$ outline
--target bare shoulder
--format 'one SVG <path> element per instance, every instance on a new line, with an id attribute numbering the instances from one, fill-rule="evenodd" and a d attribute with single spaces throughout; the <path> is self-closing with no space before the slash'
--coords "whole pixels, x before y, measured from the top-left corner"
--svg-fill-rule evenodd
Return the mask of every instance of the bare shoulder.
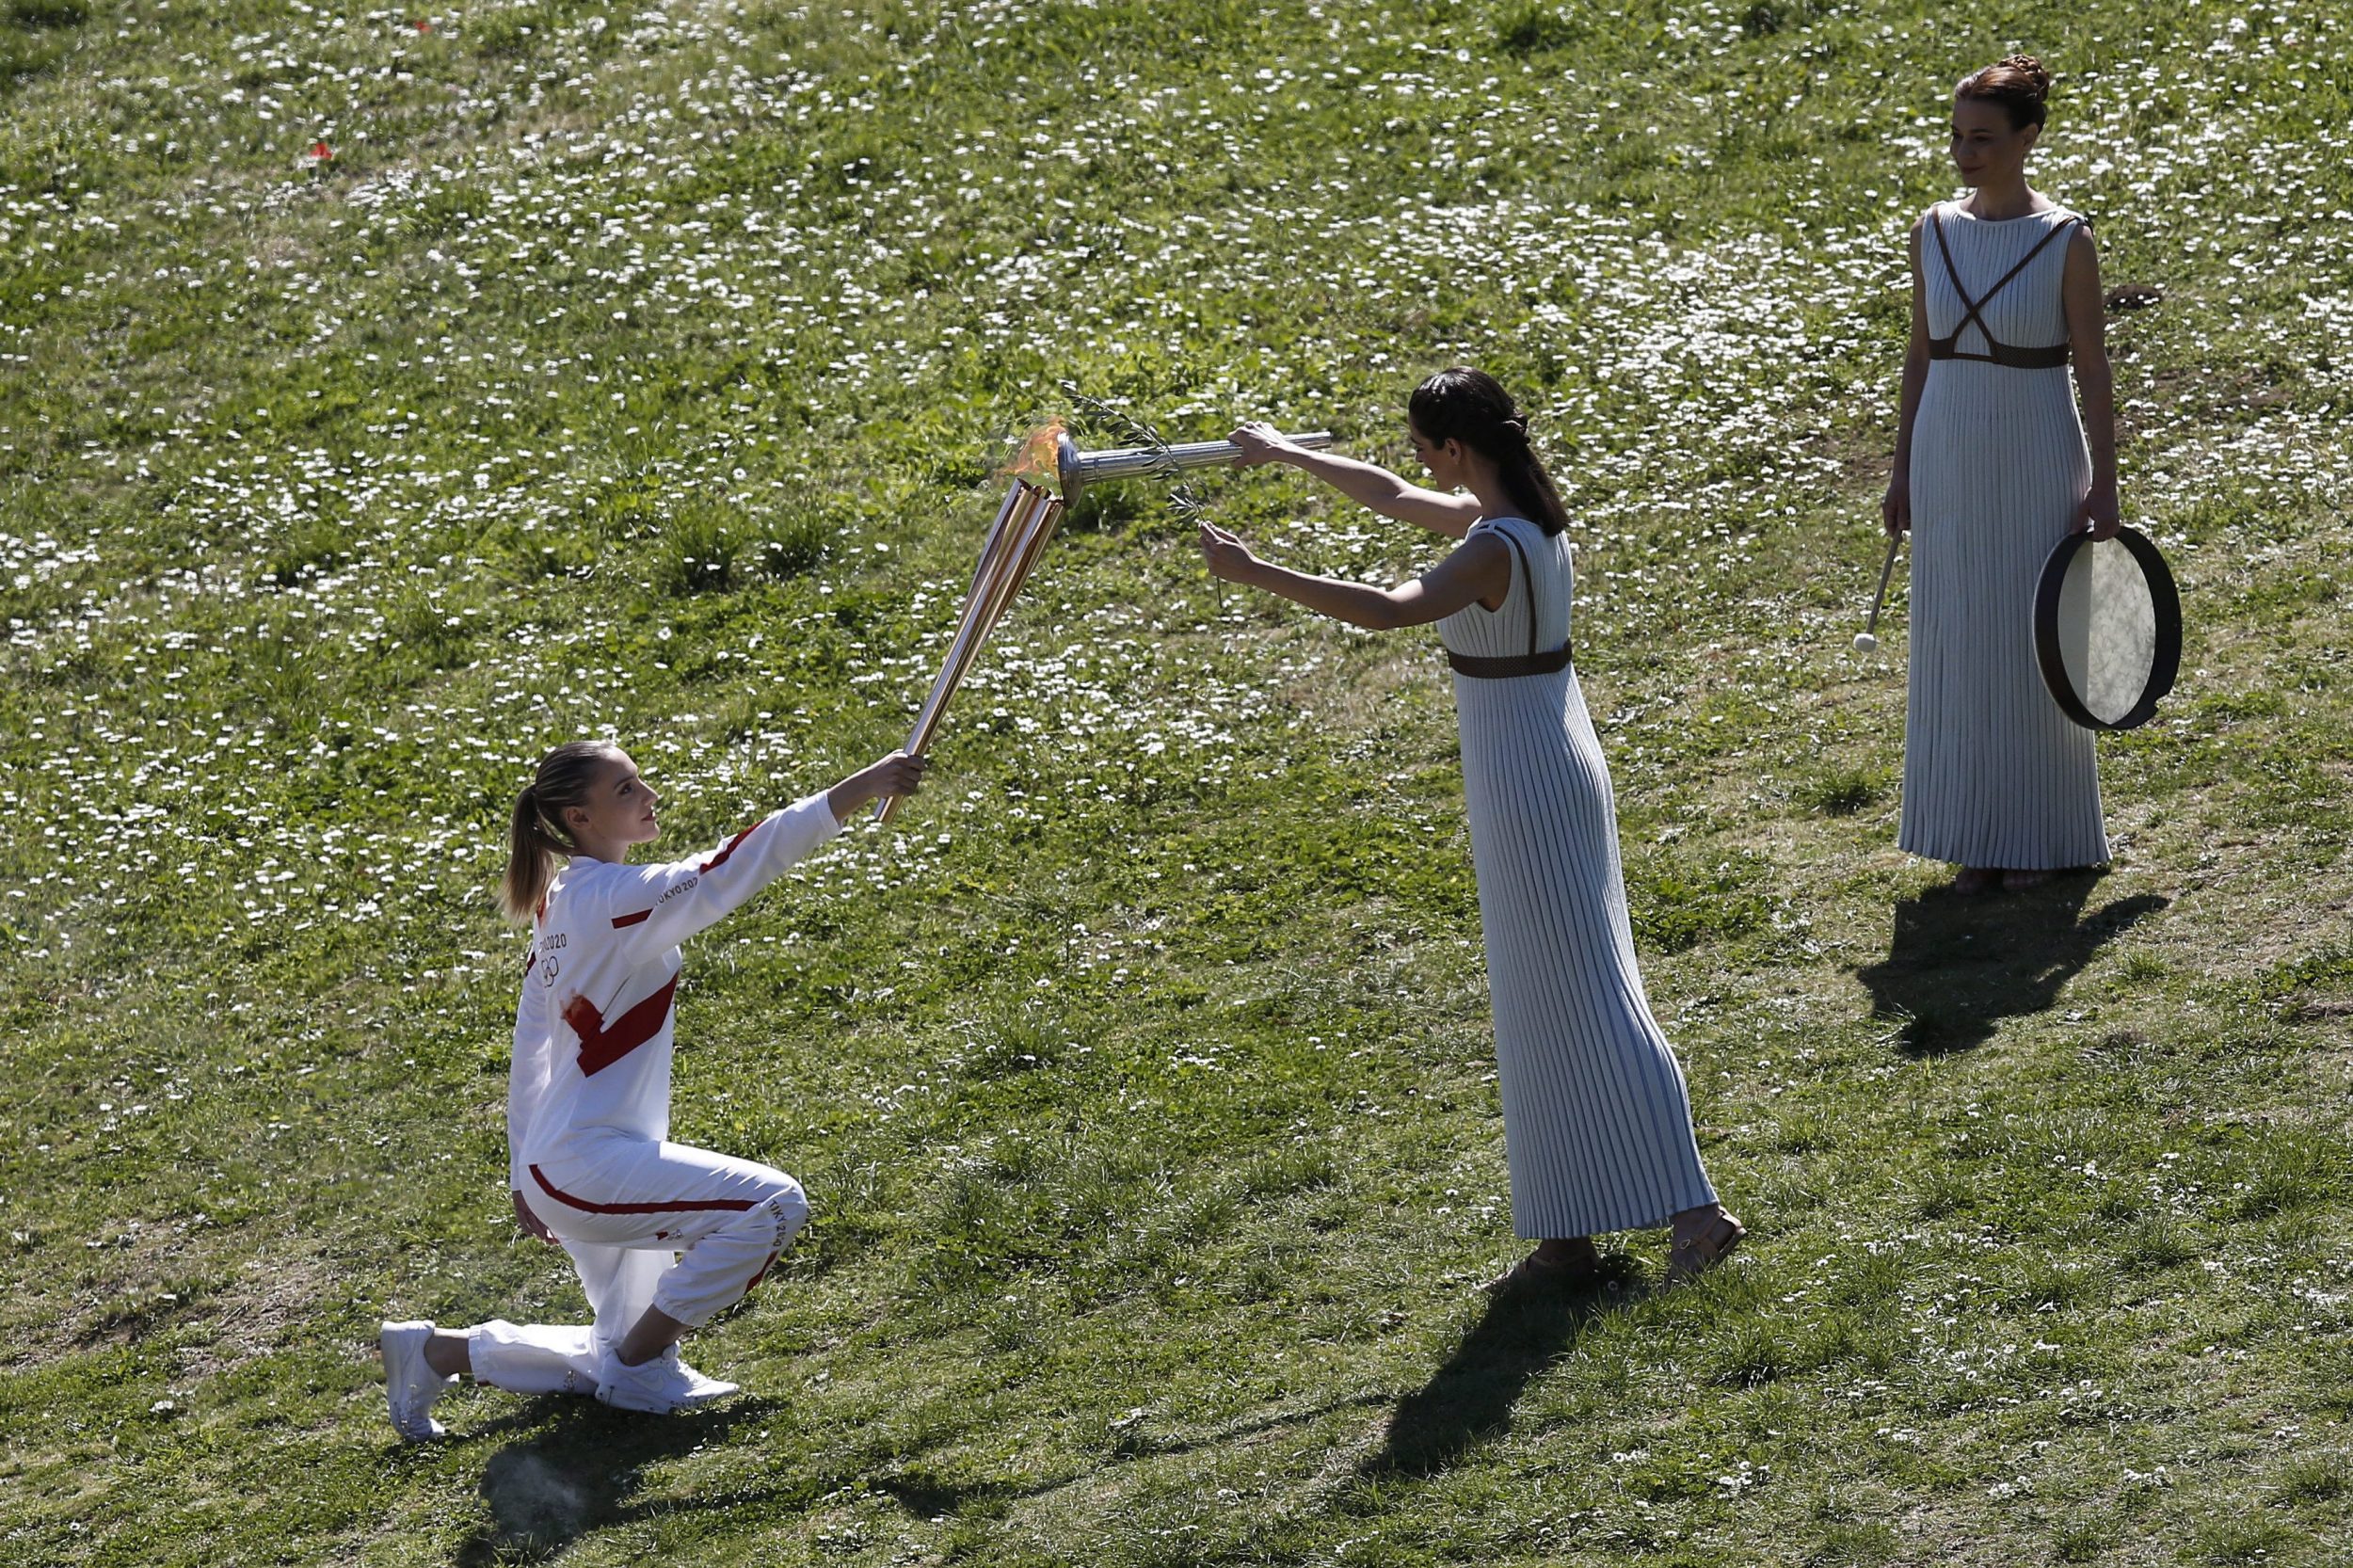
<path id="1" fill-rule="evenodd" d="M 1511 548 L 1504 534 L 1494 526 L 1474 526 L 1442 565 L 1460 581 L 1471 586 L 1477 599 L 1498 598 L 1508 590 L 1513 571 Z"/>
<path id="2" fill-rule="evenodd" d="M 2065 271 L 2071 277 L 2088 277 L 2096 279 L 2099 269 L 2099 258 L 2096 239 L 2091 232 L 2089 219 L 2080 219 L 2073 225 L 2065 242 Z"/>
<path id="3" fill-rule="evenodd" d="M 1504 536 L 1493 526 L 1473 525 L 1440 565 L 1451 574 L 1461 573 L 1475 581 L 1498 587 L 1508 582 L 1511 569 L 1511 549 Z"/>

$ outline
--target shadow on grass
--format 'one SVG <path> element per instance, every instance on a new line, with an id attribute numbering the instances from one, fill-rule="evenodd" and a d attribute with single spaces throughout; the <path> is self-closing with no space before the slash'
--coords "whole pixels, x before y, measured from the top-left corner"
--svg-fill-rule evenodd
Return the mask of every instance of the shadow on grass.
<path id="1" fill-rule="evenodd" d="M 658 1461 L 680 1456 L 719 1439 L 739 1423 L 773 1419 L 776 1406 L 757 1398 L 738 1400 L 718 1410 L 667 1418 L 634 1415 L 572 1397 L 548 1395 L 497 1426 L 549 1426 L 495 1452 L 485 1465 L 480 1490 L 492 1517 L 461 1545 L 456 1560 L 461 1568 L 547 1562 L 586 1532 L 671 1511 L 668 1503 L 631 1501 L 645 1469 Z"/>
<path id="2" fill-rule="evenodd" d="M 1339 1397 L 1307 1408 L 1264 1413 L 1188 1435 L 1124 1437 L 1107 1464 L 1042 1481 L 944 1475 L 923 1464 L 872 1450 L 839 1456 L 833 1464 L 725 1491 L 636 1498 L 633 1495 L 648 1465 L 706 1447 L 716 1447 L 736 1425 L 775 1420 L 781 1407 L 770 1400 L 745 1397 L 714 1411 L 672 1417 L 636 1416 L 567 1396 L 543 1397 L 475 1433 L 529 1429 L 535 1433 L 500 1448 L 486 1464 L 480 1488 L 492 1518 L 463 1544 L 456 1559 L 460 1568 L 548 1563 L 585 1534 L 658 1517 L 754 1506 L 806 1507 L 842 1486 L 862 1485 L 894 1499 L 914 1518 L 998 1513 L 1010 1505 L 1099 1478 L 1105 1468 L 1132 1461 L 1214 1448 L 1355 1407 L 1382 1403 L 1385 1396 L 1369 1393 Z"/>
<path id="3" fill-rule="evenodd" d="M 2061 874 L 2043 887 L 2020 893 L 1961 894 L 1944 885 L 1897 904 L 1888 958 L 1855 971 L 1873 998 L 1874 1016 L 1901 1021 L 1899 1048 L 1907 1056 L 1938 1056 L 1974 1048 L 1992 1036 L 2000 1019 L 2040 1013 L 2052 1005 L 2060 987 L 2109 942 L 2170 901 L 2148 893 L 2112 902 L 2086 915 L 2080 912 L 2096 885 L 2097 873 Z"/>
<path id="4" fill-rule="evenodd" d="M 1164 1436 L 1139 1432 L 1120 1433 L 1112 1445 L 1108 1463 L 1058 1478 L 1021 1484 L 995 1479 L 954 1480 L 940 1476 L 918 1463 L 903 1464 L 888 1474 L 871 1474 L 860 1478 L 872 1489 L 891 1496 L 914 1517 L 930 1518 L 1000 1510 L 1015 1502 L 1048 1496 L 1080 1482 L 1098 1480 L 1110 1468 L 1138 1461 L 1189 1454 L 1241 1443 L 1272 1431 L 1313 1422 L 1342 1410 L 1385 1403 L 1384 1394 L 1366 1393 L 1337 1398 L 1315 1406 L 1257 1415 L 1190 1434 Z"/>
<path id="5" fill-rule="evenodd" d="M 1591 1321 L 1627 1297 L 1595 1291 L 1564 1296 L 1530 1289 L 1495 1299 L 1460 1345 L 1424 1386 L 1399 1400 L 1382 1448 L 1358 1466 L 1363 1479 L 1430 1478 L 1451 1466 L 1476 1446 L 1509 1430 L 1512 1410 L 1529 1382 L 1570 1350 Z"/>
<path id="6" fill-rule="evenodd" d="M 1072 1474 L 1024 1484 L 984 1478 L 960 1480 L 943 1478 L 918 1463 L 902 1463 L 888 1473 L 864 1475 L 866 1484 L 894 1498 L 914 1516 L 929 1518 L 960 1513 L 974 1509 L 998 1509 L 1014 1502 L 1048 1496 L 1080 1482 L 1097 1480 L 1110 1468 L 1138 1461 L 1190 1454 L 1241 1443 L 1273 1431 L 1311 1423 L 1341 1411 L 1385 1403 L 1385 1396 L 1375 1392 L 1338 1397 L 1309 1407 L 1261 1413 L 1188 1434 L 1162 1435 L 1133 1432 L 1116 1434 L 1106 1464 L 1092 1465 Z"/>

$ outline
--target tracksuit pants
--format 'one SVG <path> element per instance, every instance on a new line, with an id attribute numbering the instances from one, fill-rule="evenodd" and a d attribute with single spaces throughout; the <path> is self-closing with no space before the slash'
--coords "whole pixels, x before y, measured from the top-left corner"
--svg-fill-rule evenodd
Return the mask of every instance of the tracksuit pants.
<path id="1" fill-rule="evenodd" d="M 520 1325 L 495 1320 L 469 1330 L 473 1374 L 481 1382 L 520 1393 L 594 1392 L 610 1353 L 649 1306 L 693 1328 L 704 1323 L 752 1290 L 808 1217 L 807 1197 L 794 1178 L 765 1165 L 677 1144 L 614 1133 L 568 1140 L 561 1149 L 529 1167 L 525 1201 L 571 1256 L 592 1310 L 591 1325 Z"/>

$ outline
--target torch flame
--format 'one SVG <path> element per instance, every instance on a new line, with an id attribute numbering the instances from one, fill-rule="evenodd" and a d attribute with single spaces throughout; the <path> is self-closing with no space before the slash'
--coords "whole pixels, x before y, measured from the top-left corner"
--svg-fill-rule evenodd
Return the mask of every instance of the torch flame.
<path id="1" fill-rule="evenodd" d="M 1017 477 L 1051 481 L 1057 476 L 1057 443 L 1066 428 L 1064 421 L 1057 419 L 1034 430 L 1024 440 L 1014 456 L 1000 472 L 1000 477 Z"/>

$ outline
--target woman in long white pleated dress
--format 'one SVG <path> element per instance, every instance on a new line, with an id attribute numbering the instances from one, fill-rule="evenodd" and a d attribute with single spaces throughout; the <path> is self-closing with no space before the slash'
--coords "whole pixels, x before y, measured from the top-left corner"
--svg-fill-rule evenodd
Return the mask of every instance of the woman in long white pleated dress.
<path id="1" fill-rule="evenodd" d="M 1636 960 L 1623 886 L 1609 779 L 1568 654 L 1572 581 L 1566 514 L 1508 393 L 1485 374 L 1459 366 L 1433 376 L 1416 391 L 1408 409 L 1414 448 L 1438 488 L 1421 488 L 1379 467 L 1294 446 L 1262 424 L 1236 430 L 1243 465 L 1280 460 L 1305 471 L 1376 511 L 1463 541 L 1418 579 L 1388 589 L 1302 574 L 1256 558 L 1234 535 L 1204 522 L 1200 543 L 1216 575 L 1268 590 L 1351 624 L 1385 630 L 1436 622 L 1454 671 L 1464 770 L 1490 984 L 1515 1232 L 1540 1243 L 1495 1286 L 1587 1284 L 1599 1269 L 1594 1234 L 1672 1224 L 1669 1276 L 1687 1277 L 1729 1254 L 1745 1232 L 1719 1202 L 1699 1158 L 1684 1077 L 1647 1004 Z"/>
<path id="2" fill-rule="evenodd" d="M 1888 533 L 1912 532 L 1913 584 L 1907 727 L 1899 847 L 1961 867 L 1954 886 L 1964 892 L 2035 887 L 2056 871 L 2097 866 L 2108 860 L 2092 734 L 2066 719 L 2042 684 L 2032 642 L 2032 603 L 2043 560 L 2068 532 L 2112 537 L 2119 522 L 2111 372 L 2103 343 L 2103 300 L 2095 246 L 2085 220 L 2029 187 L 2024 168 L 2043 123 L 2050 75 L 2032 56 L 2015 56 L 1964 77 L 1953 97 L 1951 157 L 1973 194 L 1927 212 L 1912 232 L 1913 306 L 1895 463 L 1882 510 Z"/>

